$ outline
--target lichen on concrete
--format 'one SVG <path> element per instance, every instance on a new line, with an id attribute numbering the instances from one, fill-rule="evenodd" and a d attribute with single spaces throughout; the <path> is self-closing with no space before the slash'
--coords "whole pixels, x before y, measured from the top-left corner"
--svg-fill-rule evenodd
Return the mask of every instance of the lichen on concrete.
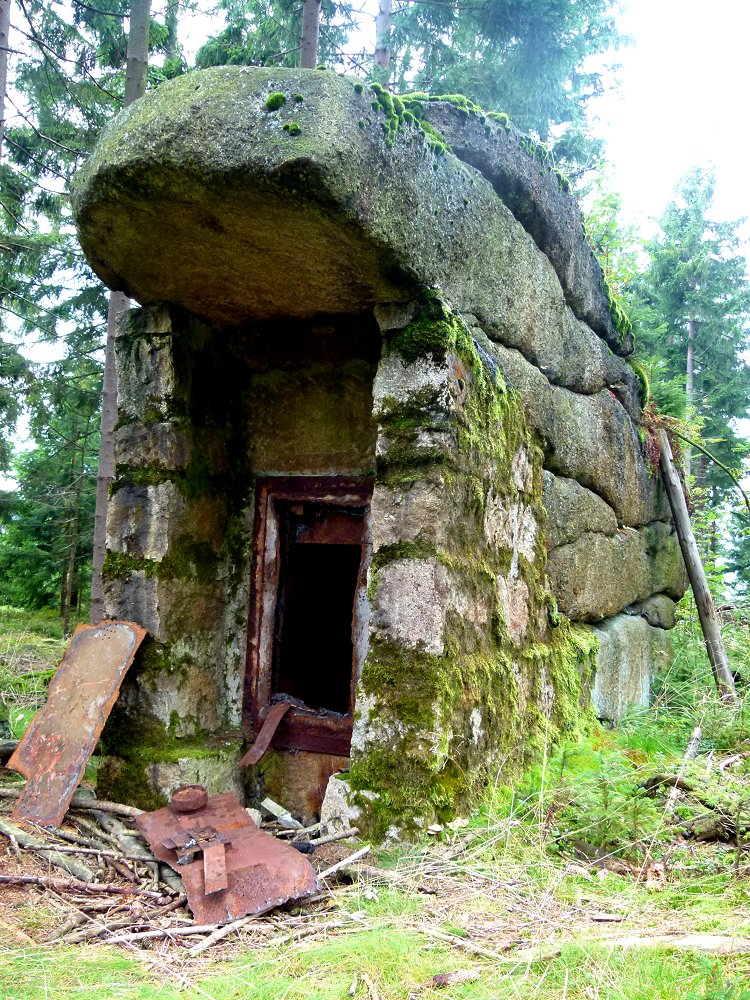
<path id="1" fill-rule="evenodd" d="M 379 419 L 379 471 L 373 499 L 373 510 L 400 508 L 398 520 L 374 519 L 370 592 L 373 609 L 369 650 L 359 685 L 348 795 L 359 811 L 356 823 L 380 839 L 395 828 L 417 832 L 432 818 L 448 819 L 465 810 L 504 760 L 506 779 L 519 770 L 542 741 L 576 729 L 584 716 L 596 642 L 584 626 L 550 626 L 550 598 L 544 574 L 545 546 L 534 519 L 541 518 L 541 451 L 528 429 L 518 395 L 508 387 L 492 357 L 476 342 L 460 317 L 433 291 L 425 295 L 416 316 L 403 328 L 387 333 L 386 348 L 376 379 L 376 409 Z M 523 591 L 524 629 L 516 632 L 508 587 Z M 431 484 L 442 482 L 452 512 L 446 517 Z M 425 525 L 436 503 L 442 516 L 439 534 Z M 412 492 L 433 498 L 429 503 L 408 501 Z M 392 478 L 395 463 L 401 476 Z"/>
<path id="2" fill-rule="evenodd" d="M 638 374 L 622 359 L 631 345 L 583 236 L 578 211 L 538 144 L 524 141 L 503 116 L 485 115 L 464 98 L 395 97 L 386 90 L 315 71 L 225 66 L 171 80 L 118 115 L 74 184 L 73 203 L 84 249 L 100 277 L 143 303 L 119 325 L 117 343 L 120 395 L 104 582 L 108 614 L 138 620 L 150 631 L 103 735 L 107 757 L 99 775 L 103 794 L 158 805 L 177 780 L 238 788 L 253 541 L 257 477 L 348 476 L 372 483 L 368 653 L 357 686 L 350 772 L 330 784 L 363 831 L 376 838 L 423 831 L 428 822 L 466 812 L 488 781 L 511 780 L 532 757 L 587 722 L 596 661 L 599 711 L 614 719 L 630 700 L 641 700 L 685 579 L 662 489 L 642 453 L 638 429 L 642 400 Z M 245 793 L 258 797 L 265 788 L 309 806 L 305 781 L 324 782 L 344 761 L 302 759 L 280 748 L 246 779 Z"/>

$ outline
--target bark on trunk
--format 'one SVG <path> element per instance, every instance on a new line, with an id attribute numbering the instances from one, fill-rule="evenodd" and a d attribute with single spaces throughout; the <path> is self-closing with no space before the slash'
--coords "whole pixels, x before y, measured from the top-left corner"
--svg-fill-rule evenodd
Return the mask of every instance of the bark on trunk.
<path id="1" fill-rule="evenodd" d="M 391 22 L 392 16 L 392 0 L 379 0 L 379 6 L 376 18 L 376 44 L 374 56 L 374 65 L 386 74 L 390 67 L 391 58 L 390 45 Z"/>
<path id="2" fill-rule="evenodd" d="M 177 37 L 178 17 L 179 0 L 168 0 L 166 9 L 165 24 L 167 32 L 167 36 L 164 49 L 165 57 L 170 60 L 174 60 L 177 56 L 178 52 L 178 41 Z"/>
<path id="3" fill-rule="evenodd" d="M 676 531 L 696 603 L 707 651 L 717 688 L 723 701 L 734 707 L 739 703 L 723 642 L 716 612 L 691 526 L 687 507 L 680 482 L 675 469 L 671 450 L 665 430 L 658 431 L 661 451 L 660 468 L 674 518 Z"/>
<path id="4" fill-rule="evenodd" d="M 115 472 L 114 432 L 117 410 L 117 380 L 115 364 L 115 330 L 118 316 L 128 308 L 129 299 L 122 292 L 111 292 L 108 312 L 99 454 L 94 529 L 91 596 L 89 615 L 91 624 L 97 624 L 105 615 L 102 575 L 106 544 L 106 511 L 110 485 Z M 145 93 L 148 58 L 148 43 L 151 0 L 132 0 L 127 53 L 125 96 L 126 106 Z"/>
<path id="5" fill-rule="evenodd" d="M 7 74 L 9 50 L 10 10 L 10 0 L 0 0 L 0 162 L 2 158 L 2 154 L 5 128 L 5 110 L 7 87 Z"/>
<path id="6" fill-rule="evenodd" d="M 125 105 L 128 105 L 143 95 L 145 91 L 148 60 L 148 42 L 150 19 L 150 10 L 151 0 L 132 0 L 127 51 L 127 58 L 125 88 Z"/>
<path id="7" fill-rule="evenodd" d="M 76 555 L 78 543 L 82 469 L 79 474 L 77 453 L 79 438 L 79 433 L 77 425 L 73 433 L 73 452 L 71 460 L 71 486 L 76 483 L 76 491 L 66 530 L 66 540 L 67 550 L 66 567 L 63 575 L 61 599 L 61 613 L 63 624 L 63 632 L 66 637 L 69 633 L 71 603 L 74 590 L 74 584 L 76 569 Z"/>
<path id="8" fill-rule="evenodd" d="M 692 317 L 688 322 L 687 337 L 686 382 L 686 410 L 689 417 L 694 405 L 695 389 L 695 344 L 696 322 Z M 692 470 L 692 450 L 687 443 L 683 450 L 683 459 L 686 478 L 691 476 Z"/>
<path id="9" fill-rule="evenodd" d="M 319 32 L 321 0 L 304 0 L 303 4 L 301 44 L 300 53 L 300 68 L 316 68 L 318 59 Z"/>

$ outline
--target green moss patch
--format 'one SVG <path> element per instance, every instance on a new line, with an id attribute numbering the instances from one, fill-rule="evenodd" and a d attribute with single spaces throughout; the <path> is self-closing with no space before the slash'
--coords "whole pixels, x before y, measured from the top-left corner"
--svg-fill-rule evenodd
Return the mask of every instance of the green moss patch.
<path id="1" fill-rule="evenodd" d="M 264 103 L 265 110 L 269 112 L 274 112 L 280 109 L 286 103 L 287 99 L 285 94 L 281 92 L 274 92 L 269 94 Z"/>
<path id="2" fill-rule="evenodd" d="M 426 361 L 446 367 L 453 399 L 449 404 L 431 384 L 380 402 L 380 431 L 387 443 L 378 471 L 379 480 L 392 487 L 395 466 L 413 482 L 426 479 L 425 451 L 450 497 L 451 513 L 444 547 L 406 539 L 382 546 L 372 554 L 369 592 L 378 616 L 379 574 L 398 561 L 429 560 L 444 568 L 450 590 L 464 610 L 446 607 L 442 654 L 429 653 L 375 632 L 359 683 L 367 718 L 363 720 L 364 746 L 353 752 L 349 783 L 362 814 L 358 821 L 371 837 L 382 838 L 392 826 L 415 834 L 434 818 L 444 821 L 466 811 L 500 770 L 507 782 L 550 744 L 577 731 L 590 717 L 587 709 L 596 645 L 591 628 L 572 626 L 557 616 L 546 581 L 541 467 L 543 454 L 527 428 L 521 398 L 507 386 L 492 354 L 436 292 L 424 295 L 412 323 L 388 335 L 387 345 L 407 366 Z M 537 530 L 532 552 L 514 553 L 506 534 L 491 544 L 487 536 L 488 497 L 502 511 L 533 509 Z M 496 584 L 499 577 L 526 585 L 528 625 L 520 640 L 511 639 Z M 425 431 L 443 430 L 450 444 L 442 449 L 419 445 Z M 522 493 L 516 484 L 518 455 L 530 466 Z"/>

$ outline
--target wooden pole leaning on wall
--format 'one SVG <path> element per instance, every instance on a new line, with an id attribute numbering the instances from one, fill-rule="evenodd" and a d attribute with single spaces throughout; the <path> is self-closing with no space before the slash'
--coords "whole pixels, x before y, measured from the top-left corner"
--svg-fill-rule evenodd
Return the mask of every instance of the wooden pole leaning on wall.
<path id="1" fill-rule="evenodd" d="M 676 470 L 670 445 L 665 431 L 659 428 L 658 433 L 660 448 L 660 468 L 673 516 L 676 530 L 696 605 L 707 651 L 717 689 L 723 702 L 734 708 L 739 703 L 733 678 L 725 651 L 718 618 L 692 528 L 682 486 Z"/>

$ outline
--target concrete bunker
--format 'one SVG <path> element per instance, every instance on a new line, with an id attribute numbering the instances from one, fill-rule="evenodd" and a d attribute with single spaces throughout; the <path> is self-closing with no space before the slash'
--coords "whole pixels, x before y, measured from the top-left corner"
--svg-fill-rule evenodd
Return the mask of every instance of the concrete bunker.
<path id="1" fill-rule="evenodd" d="M 109 506 L 105 582 L 109 615 L 139 621 L 149 632 L 103 735 L 108 756 L 98 775 L 102 793 L 150 808 L 181 783 L 202 783 L 212 792 L 235 790 L 250 803 L 268 793 L 305 819 L 348 817 L 375 838 L 415 830 L 466 811 L 488 781 L 509 779 L 550 740 L 573 734 L 594 701 L 600 715 L 612 718 L 647 695 L 648 679 L 685 585 L 682 563 L 660 482 L 644 461 L 639 438 L 639 380 L 624 358 L 632 348 L 628 328 L 612 313 L 600 271 L 585 241 L 577 206 L 508 125 L 445 101 L 415 100 L 409 107 L 329 72 L 223 68 L 172 80 L 119 115 L 75 183 L 74 204 L 82 246 L 98 275 L 142 304 L 121 322 L 117 340 L 119 387 L 116 476 Z M 258 765 L 242 770 L 237 764 L 273 709 L 290 703 Z"/>

